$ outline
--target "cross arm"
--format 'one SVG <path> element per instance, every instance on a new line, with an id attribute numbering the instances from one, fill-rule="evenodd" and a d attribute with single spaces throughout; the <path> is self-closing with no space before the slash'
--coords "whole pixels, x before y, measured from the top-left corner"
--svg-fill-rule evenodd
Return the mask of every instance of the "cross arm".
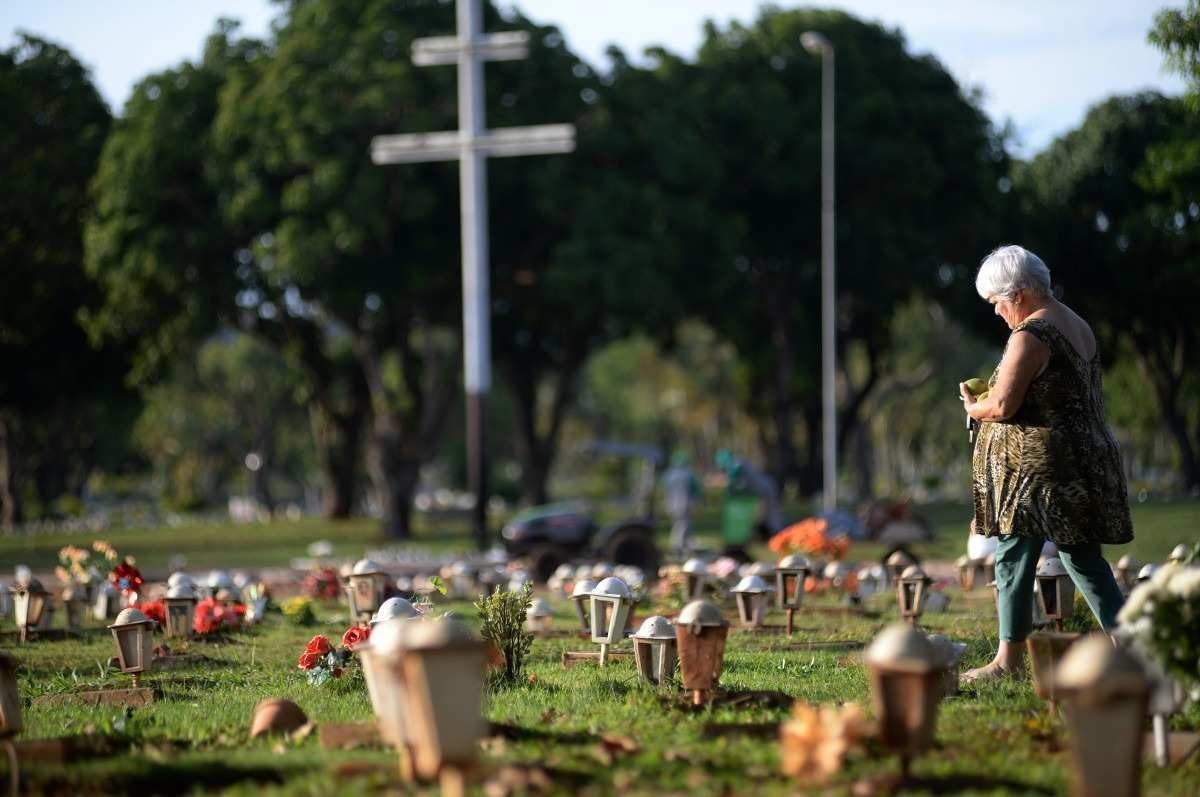
<path id="1" fill-rule="evenodd" d="M 515 31 L 489 34 L 465 43 L 457 36 L 428 37 L 415 39 L 412 44 L 412 55 L 413 63 L 420 66 L 457 64 L 461 53 L 465 50 L 478 59 L 486 61 L 521 60 L 528 56 L 529 34 L 524 31 Z"/>

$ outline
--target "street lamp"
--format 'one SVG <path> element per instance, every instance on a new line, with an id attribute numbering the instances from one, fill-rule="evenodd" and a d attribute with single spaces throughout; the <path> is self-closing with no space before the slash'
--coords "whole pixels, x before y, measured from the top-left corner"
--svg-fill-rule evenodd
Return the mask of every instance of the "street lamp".
<path id="1" fill-rule="evenodd" d="M 828 511 L 837 507 L 837 487 L 835 392 L 835 275 L 834 271 L 835 241 L 834 212 L 835 208 L 834 179 L 835 157 L 834 126 L 834 47 L 826 37 L 813 31 L 801 34 L 800 41 L 805 50 L 822 58 L 822 140 L 821 193 L 822 223 L 821 310 L 822 328 L 823 464 L 823 508 Z"/>

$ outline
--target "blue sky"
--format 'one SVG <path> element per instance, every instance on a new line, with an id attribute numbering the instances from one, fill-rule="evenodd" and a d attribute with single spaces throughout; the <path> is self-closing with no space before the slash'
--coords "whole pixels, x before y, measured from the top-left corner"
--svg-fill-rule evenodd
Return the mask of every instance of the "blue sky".
<path id="1" fill-rule="evenodd" d="M 1183 6 L 1183 0 L 842 0 L 817 4 L 841 9 L 903 31 L 913 52 L 933 53 L 961 83 L 983 89 L 985 110 L 999 123 L 1011 119 L 1018 133 L 1018 153 L 1031 155 L 1055 137 L 1079 124 L 1088 106 L 1111 94 L 1154 88 L 1173 95 L 1184 90 L 1181 79 L 1163 72 L 1161 55 L 1145 41 L 1155 11 L 1166 5 Z M 67 46 L 91 69 L 104 97 L 118 111 L 139 77 L 198 55 L 204 38 L 220 15 L 241 19 L 247 34 L 264 35 L 276 10 L 268 0 L 3 0 L 0 4 L 0 46 L 9 47 L 16 29 L 28 30 Z M 699 43 L 704 19 L 752 21 L 761 0 L 523 0 L 517 4 L 530 18 L 559 25 L 574 50 L 598 66 L 604 66 L 603 50 L 612 42 L 634 56 L 653 43 L 690 55 Z M 779 0 L 783 7 L 802 5 Z"/>

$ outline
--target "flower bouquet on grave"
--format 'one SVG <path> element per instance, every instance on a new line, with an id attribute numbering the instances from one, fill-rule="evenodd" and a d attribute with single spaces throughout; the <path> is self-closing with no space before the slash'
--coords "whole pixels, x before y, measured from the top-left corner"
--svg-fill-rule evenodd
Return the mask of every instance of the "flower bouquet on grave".
<path id="1" fill-rule="evenodd" d="M 166 610 L 164 601 L 159 600 L 157 601 L 149 601 L 133 604 L 133 608 L 135 608 L 142 612 L 147 618 L 155 622 L 160 629 L 166 626 Z"/>
<path id="2" fill-rule="evenodd" d="M 309 684 L 314 685 L 323 685 L 331 679 L 341 678 L 347 666 L 353 658 L 353 647 L 367 640 L 370 634 L 370 628 L 352 627 L 343 636 L 341 650 L 336 649 L 324 635 L 314 636 L 307 644 L 304 651 L 298 658 L 298 668 L 304 671 Z"/>
<path id="3" fill-rule="evenodd" d="M 1118 615 L 1118 620 L 1132 643 L 1160 664 L 1167 672 L 1196 693 L 1200 691 L 1200 561 L 1200 543 L 1184 561 L 1167 563 L 1132 591 Z"/>
<path id="4" fill-rule="evenodd" d="M 768 547 L 781 557 L 789 554 L 800 553 L 812 558 L 842 560 L 848 551 L 850 544 L 850 538 L 844 534 L 833 534 L 826 519 L 817 517 L 811 517 L 786 527 L 774 535 L 768 543 Z"/>
<path id="5" fill-rule="evenodd" d="M 246 605 L 239 603 L 225 604 L 213 597 L 199 601 L 196 605 L 193 621 L 193 629 L 196 634 L 203 636 L 211 635 L 224 628 L 231 629 L 240 626 L 246 613 Z"/>
<path id="6" fill-rule="evenodd" d="M 336 599 L 342 594 L 342 587 L 341 580 L 336 570 L 331 567 L 319 567 L 308 573 L 302 583 L 302 591 L 305 596 L 318 599 Z"/>

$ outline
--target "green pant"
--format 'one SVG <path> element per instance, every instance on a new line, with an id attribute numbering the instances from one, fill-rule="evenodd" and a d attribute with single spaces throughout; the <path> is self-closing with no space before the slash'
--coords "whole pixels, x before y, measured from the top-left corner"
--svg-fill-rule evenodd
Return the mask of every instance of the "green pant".
<path id="1" fill-rule="evenodd" d="M 1009 535 L 1000 537 L 996 551 L 995 577 L 998 590 L 999 632 L 1001 641 L 1023 642 L 1032 630 L 1033 591 L 1038 560 L 1044 543 L 1041 538 Z M 1117 625 L 1116 616 L 1125 600 L 1098 542 L 1072 545 L 1058 545 L 1059 557 L 1068 573 L 1083 596 L 1102 628 L 1109 631 Z"/>

